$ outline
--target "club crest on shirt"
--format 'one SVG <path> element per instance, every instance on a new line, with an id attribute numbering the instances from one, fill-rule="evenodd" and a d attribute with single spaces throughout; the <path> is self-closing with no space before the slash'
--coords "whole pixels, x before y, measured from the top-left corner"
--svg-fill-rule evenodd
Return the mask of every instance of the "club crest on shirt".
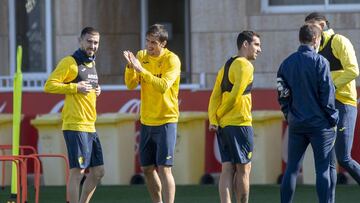
<path id="1" fill-rule="evenodd" d="M 249 152 L 247 156 L 249 160 L 250 159 L 252 158 L 252 152 Z"/>
<path id="2" fill-rule="evenodd" d="M 84 157 L 83 156 L 79 156 L 78 158 L 78 162 L 81 166 L 84 162 Z"/>

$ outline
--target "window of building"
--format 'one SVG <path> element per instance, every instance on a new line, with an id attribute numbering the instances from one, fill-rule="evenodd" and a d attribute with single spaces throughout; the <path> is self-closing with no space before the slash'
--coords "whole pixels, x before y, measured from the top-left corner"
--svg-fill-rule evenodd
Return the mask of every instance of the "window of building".
<path id="1" fill-rule="evenodd" d="M 155 1 L 145 0 L 141 0 L 146 6 L 144 14 L 145 19 L 142 20 L 146 22 L 143 29 L 144 31 L 148 28 L 146 27 L 156 23 L 164 24 L 169 32 L 169 39 L 167 45 L 169 49 L 178 55 L 181 61 L 182 74 L 181 75 L 181 83 L 191 83 L 190 53 L 190 22 L 189 15 L 190 11 L 189 0 L 179 0 L 174 2 L 166 0 L 159 0 Z M 143 42 L 146 35 L 142 34 Z"/>
<path id="2" fill-rule="evenodd" d="M 10 89 L 12 88 L 12 82 L 13 76 L 16 70 L 16 49 L 18 45 L 21 45 L 23 50 L 22 59 L 23 85 L 25 89 L 29 87 L 31 89 L 41 88 L 46 80 L 48 74 L 51 72 L 53 64 L 52 37 L 52 21 L 51 0 L 24 0 L 18 1 L 8 0 L 9 10 L 8 22 L 9 28 L 9 64 L 10 68 L 9 75 L 0 77 L 1 81 L 2 87 Z"/>
<path id="3" fill-rule="evenodd" d="M 15 9 L 16 27 L 16 45 L 23 45 L 23 52 L 22 71 L 25 73 L 41 73 L 48 74 L 52 69 L 52 30 L 51 21 L 52 17 L 51 6 L 51 0 L 26 0 L 24 1 L 16 1 Z"/>
<path id="4" fill-rule="evenodd" d="M 320 5 L 324 3 L 324 0 L 292 0 L 269 0 L 269 5 L 272 6 L 278 6 L 282 5 L 286 6 L 291 5 Z"/>
<path id="5" fill-rule="evenodd" d="M 357 0 L 329 0 L 329 3 L 332 4 L 353 4 L 357 3 L 355 4 L 360 4 L 360 2 Z"/>
<path id="6" fill-rule="evenodd" d="M 268 13 L 273 13 L 308 12 L 309 10 L 316 11 L 340 11 L 344 12 L 349 11 L 349 12 L 354 11 L 360 11 L 360 0 L 262 0 L 262 11 Z"/>
<path id="7" fill-rule="evenodd" d="M 22 70 L 23 73 L 40 72 L 46 72 L 46 65 L 45 28 L 45 2 L 40 0 L 41 1 L 31 0 L 25 1 L 16 1 L 16 45 L 22 45 L 23 49 L 23 53 Z"/>

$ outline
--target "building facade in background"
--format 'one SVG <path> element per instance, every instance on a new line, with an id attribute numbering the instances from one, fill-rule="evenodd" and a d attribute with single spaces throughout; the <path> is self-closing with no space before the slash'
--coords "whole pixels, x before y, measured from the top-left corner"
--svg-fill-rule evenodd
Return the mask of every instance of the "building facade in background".
<path id="1" fill-rule="evenodd" d="M 114 86 L 122 85 L 125 63 L 121 52 L 126 49 L 134 51 L 144 47 L 144 33 L 149 25 L 156 23 L 162 23 L 166 25 L 170 34 L 168 47 L 180 56 L 182 62 L 182 76 L 181 83 L 186 84 L 199 84 L 198 87 L 212 88 L 217 71 L 224 62 L 224 58 L 229 58 L 236 50 L 234 42 L 238 33 L 245 29 L 255 30 L 261 34 L 262 42 L 262 54 L 255 63 L 255 88 L 275 89 L 275 73 L 281 61 L 289 55 L 298 45 L 298 29 L 303 24 L 305 16 L 312 11 L 317 11 L 325 13 L 335 31 L 346 36 L 352 41 L 358 55 L 360 54 L 360 2 L 356 0 L 258 0 L 251 1 L 239 0 L 138 0 L 131 1 L 125 0 L 63 0 L 59 1 L 51 0 L 0 0 L 0 56 L 2 60 L 0 64 L 0 86 L 2 90 L 11 90 L 12 80 L 16 65 L 16 45 L 22 45 L 24 50 L 23 64 L 24 82 L 25 89 L 41 90 L 44 82 L 59 60 L 78 46 L 78 33 L 85 26 L 92 26 L 100 30 L 102 44 L 98 53 L 97 65 L 99 69 L 100 84 Z"/>

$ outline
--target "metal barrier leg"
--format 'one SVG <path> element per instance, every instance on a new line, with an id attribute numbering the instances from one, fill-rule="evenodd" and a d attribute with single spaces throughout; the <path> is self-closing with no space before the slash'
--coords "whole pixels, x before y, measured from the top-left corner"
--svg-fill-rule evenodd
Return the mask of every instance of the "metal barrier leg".
<path id="1" fill-rule="evenodd" d="M 30 151 L 30 154 L 37 154 L 37 150 L 34 147 L 30 146 L 26 146 L 22 145 L 24 146 L 19 146 L 20 151 L 20 155 L 24 155 L 24 151 L 26 150 Z M 6 189 L 5 188 L 5 175 L 6 171 L 5 162 L 3 162 L 2 165 L 2 190 Z M 5 150 L 12 150 L 12 145 L 0 145 L 0 149 L 3 155 L 5 156 Z"/>
<path id="2" fill-rule="evenodd" d="M 34 175 L 34 179 L 35 197 L 35 203 L 38 203 L 39 201 L 40 182 L 40 161 L 38 157 L 34 154 L 29 154 L 31 155 L 20 155 L 17 157 L 23 158 L 25 163 L 26 164 L 29 159 L 33 159 L 34 161 L 34 169 L 35 167 Z M 28 199 L 28 195 L 27 191 L 29 191 L 26 189 L 23 194 L 24 199 L 25 197 L 25 201 L 26 203 Z M 27 186 L 27 182 L 26 175 L 25 173 L 25 180 L 24 180 L 26 183 L 25 185 Z M 27 173 L 27 168 L 25 164 L 25 170 Z"/>
<path id="3" fill-rule="evenodd" d="M 20 174 L 18 171 L 18 180 L 21 180 L 19 185 L 18 183 L 18 191 L 16 199 L 19 197 L 20 199 L 20 192 L 21 190 L 22 202 L 27 202 L 28 191 L 27 186 L 27 161 L 29 158 L 34 160 L 34 174 L 35 178 L 34 182 L 35 192 L 35 203 L 39 203 L 40 178 L 40 174 L 41 166 L 40 161 L 37 156 L 31 155 L 33 154 L 37 154 L 37 150 L 34 147 L 30 146 L 19 146 L 20 151 L 20 155 L 16 156 L 2 156 L 2 158 L 4 157 L 11 158 L 17 161 L 20 161 L 20 165 L 16 166 L 19 168 L 20 166 Z M 1 150 L 3 154 L 5 154 L 4 150 L 12 150 L 12 145 L 0 145 L 0 150 Z M 3 161 L 2 171 L 3 177 L 2 182 L 3 188 L 4 190 L 5 184 L 5 164 Z M 31 154 L 29 155 L 24 155 L 24 150 L 29 150 Z"/>
<path id="4" fill-rule="evenodd" d="M 33 154 L 36 156 L 40 158 L 43 157 L 53 158 L 55 157 L 63 159 L 65 163 L 65 171 L 66 187 L 66 202 L 69 203 L 69 191 L 68 193 L 69 189 L 69 164 L 68 159 L 65 155 L 59 154 Z"/>
<path id="5" fill-rule="evenodd" d="M 0 156 L 0 161 L 4 161 L 2 162 L 9 161 L 15 163 L 17 171 L 17 189 L 16 202 L 19 203 L 20 203 L 22 199 L 23 203 L 25 202 L 24 197 L 21 198 L 21 194 L 20 196 L 21 190 L 21 185 L 26 183 L 24 181 L 26 177 L 26 173 L 25 169 L 26 169 L 24 161 L 22 158 L 15 156 Z M 23 190 L 27 190 L 27 189 L 26 185 L 23 189 L 22 187 Z M 11 199 L 10 201 L 12 201 Z"/>
<path id="6" fill-rule="evenodd" d="M 40 177 L 41 163 L 39 158 L 43 157 L 44 158 L 60 158 L 64 160 L 65 164 L 66 194 L 66 202 L 69 203 L 69 164 L 68 160 L 66 156 L 61 154 L 37 154 L 37 150 L 31 146 L 19 146 L 20 151 L 21 155 L 15 156 L 1 156 L 0 158 L 4 159 L 4 161 L 14 161 L 17 163 L 18 175 L 18 191 L 16 199 L 17 199 L 17 203 L 26 203 L 28 194 L 27 183 L 27 166 L 26 164 L 29 158 L 34 160 L 34 176 L 35 198 L 35 203 L 39 203 L 40 183 Z M 11 150 L 13 145 L 0 145 L 0 150 L 4 151 L 5 150 Z M 30 150 L 32 154 L 24 155 L 24 150 Z M 3 163 L 3 175 L 5 172 L 5 166 Z M 3 188 L 4 186 L 4 180 L 3 178 Z M 21 193 L 21 199 L 20 196 L 20 191 Z M 13 202 L 8 202 L 11 203 Z"/>

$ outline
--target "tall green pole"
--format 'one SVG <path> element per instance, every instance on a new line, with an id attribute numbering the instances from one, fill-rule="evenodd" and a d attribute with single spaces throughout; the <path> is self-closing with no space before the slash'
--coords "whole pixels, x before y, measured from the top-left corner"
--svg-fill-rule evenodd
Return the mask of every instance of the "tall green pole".
<path id="1" fill-rule="evenodd" d="M 16 72 L 14 77 L 13 94 L 13 126 L 12 153 L 13 155 L 17 155 L 19 154 L 20 132 L 21 112 L 22 96 L 22 84 L 23 80 L 21 68 L 22 62 L 22 47 L 18 45 L 17 50 L 17 67 Z M 13 163 L 12 166 L 12 177 L 11 192 L 11 196 L 16 196 L 17 192 L 17 172 L 15 163 Z"/>

